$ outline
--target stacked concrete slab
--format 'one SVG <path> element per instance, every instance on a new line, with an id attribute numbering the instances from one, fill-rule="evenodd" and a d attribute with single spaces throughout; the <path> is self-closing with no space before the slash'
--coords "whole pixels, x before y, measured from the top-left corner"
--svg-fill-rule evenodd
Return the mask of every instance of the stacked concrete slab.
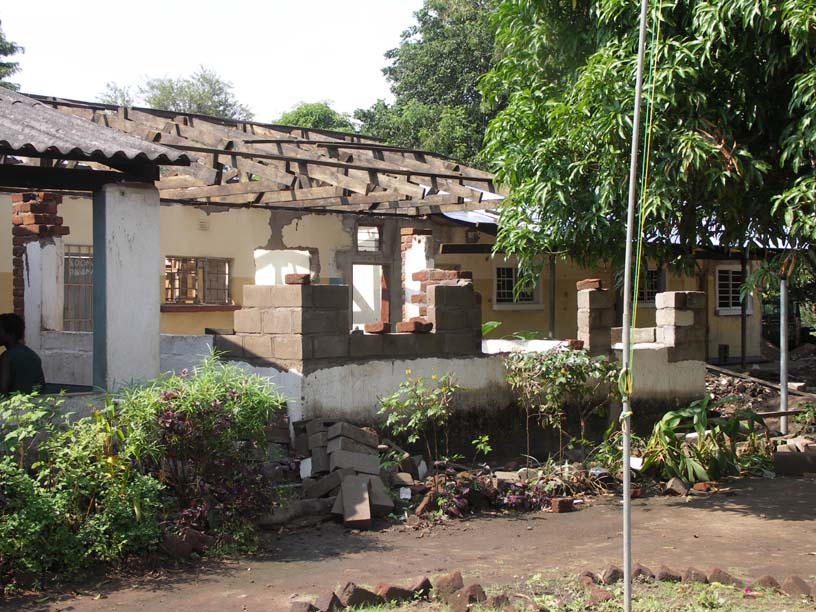
<path id="1" fill-rule="evenodd" d="M 704 292 L 667 292 L 656 294 L 656 341 L 669 347 L 669 362 L 696 360 L 701 361 L 705 360 L 706 324 L 706 297 Z"/>
<path id="2" fill-rule="evenodd" d="M 309 476 L 303 480 L 303 495 L 308 498 L 322 498 L 336 496 L 332 512 L 341 516 L 345 525 L 355 528 L 370 528 L 373 517 L 385 516 L 393 511 L 394 503 L 386 486 L 380 476 L 380 461 L 378 452 L 379 438 L 374 431 L 359 428 L 347 423 L 316 419 L 306 423 L 305 430 L 311 455 L 301 463 L 308 466 Z"/>
<path id="3" fill-rule="evenodd" d="M 609 290 L 602 288 L 600 279 L 588 279 L 577 284 L 577 304 L 578 308 L 577 317 L 577 335 L 579 340 L 583 341 L 585 349 L 594 354 L 609 354 L 611 347 L 611 329 L 615 321 L 615 315 L 612 297 Z"/>

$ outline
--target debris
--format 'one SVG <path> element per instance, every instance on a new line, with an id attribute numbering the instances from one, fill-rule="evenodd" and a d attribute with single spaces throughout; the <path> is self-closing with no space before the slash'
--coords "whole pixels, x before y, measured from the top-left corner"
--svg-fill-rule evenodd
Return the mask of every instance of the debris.
<path id="1" fill-rule="evenodd" d="M 624 578 L 623 571 L 615 565 L 609 564 L 603 571 L 600 576 L 600 583 L 606 585 L 610 585 L 620 581 Z"/>
<path id="2" fill-rule="evenodd" d="M 659 569 L 656 575 L 656 579 L 661 582 L 679 582 L 682 580 L 682 576 L 678 573 L 672 570 L 663 564 Z"/>
<path id="3" fill-rule="evenodd" d="M 473 604 L 478 604 L 484 602 L 487 598 L 482 586 L 474 583 L 466 586 L 450 595 L 447 600 L 450 612 L 468 612 Z"/>
<path id="4" fill-rule="evenodd" d="M 343 502 L 343 519 L 346 526 L 354 528 L 361 528 L 365 529 L 370 528 L 372 515 L 370 502 L 369 487 L 369 482 L 367 478 L 363 476 L 347 476 L 342 480 L 341 491 Z"/>
<path id="5" fill-rule="evenodd" d="M 561 513 L 572 512 L 574 509 L 574 498 L 570 497 L 563 497 L 559 498 L 551 498 L 551 508 L 553 513 Z"/>
<path id="6" fill-rule="evenodd" d="M 750 590 L 763 589 L 768 589 L 776 591 L 780 591 L 781 587 L 779 583 L 773 576 L 767 575 L 763 575 L 755 580 L 750 586 Z"/>
<path id="7" fill-rule="evenodd" d="M 811 597 L 811 586 L 800 577 L 795 575 L 786 577 L 781 586 L 781 591 L 791 597 Z"/>
<path id="8" fill-rule="evenodd" d="M 343 609 L 342 603 L 334 592 L 330 592 L 319 597 L 313 606 L 320 612 L 336 612 Z"/>
<path id="9" fill-rule="evenodd" d="M 676 477 L 674 477 L 667 482 L 664 489 L 664 494 L 671 495 L 684 496 L 688 495 L 689 490 L 687 485 L 680 479 Z"/>
<path id="10" fill-rule="evenodd" d="M 745 588 L 744 582 L 736 578 L 723 570 L 719 568 L 713 568 L 708 575 L 708 583 L 717 583 L 729 586 L 733 586 L 741 589 Z"/>
<path id="11" fill-rule="evenodd" d="M 648 567 L 644 566 L 639 563 L 636 563 L 633 569 L 632 576 L 636 579 L 640 579 L 647 582 L 655 581 L 655 575 Z"/>
<path id="12" fill-rule="evenodd" d="M 339 599 L 343 607 L 360 606 L 368 606 L 383 603 L 382 598 L 375 593 L 364 588 L 358 586 L 352 582 L 348 582 L 339 594 Z"/>

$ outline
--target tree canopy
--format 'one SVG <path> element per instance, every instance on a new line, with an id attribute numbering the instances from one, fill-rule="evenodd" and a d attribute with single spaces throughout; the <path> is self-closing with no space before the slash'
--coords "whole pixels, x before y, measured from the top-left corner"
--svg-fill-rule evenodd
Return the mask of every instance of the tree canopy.
<path id="1" fill-rule="evenodd" d="M 745 246 L 746 242 L 766 243 L 786 239 L 797 245 L 808 245 L 816 233 L 816 2 L 812 0 L 680 0 L 651 3 L 644 99 L 654 98 L 650 142 L 644 228 L 647 254 L 675 266 L 689 265 L 695 246 Z M 503 205 L 497 247 L 518 257 L 523 271 L 534 272 L 548 253 L 566 253 L 584 263 L 620 260 L 625 244 L 627 189 L 637 47 L 639 3 L 628 0 L 510 0 L 500 5 L 496 18 L 497 45 L 502 58 L 482 82 L 487 101 L 507 103 L 488 127 L 485 152 L 499 180 L 512 188 Z"/>
<path id="2" fill-rule="evenodd" d="M 249 107 L 239 102 L 232 91 L 232 84 L 224 80 L 213 71 L 202 67 L 188 78 L 150 78 L 136 88 L 111 82 L 107 83 L 105 90 L 98 98 L 103 103 L 131 106 L 137 101 L 151 108 L 206 115 L 230 119 L 252 119 L 253 114 Z"/>
<path id="3" fill-rule="evenodd" d="M 321 129 L 353 132 L 354 128 L 348 116 L 333 109 L 327 101 L 309 103 L 302 102 L 283 114 L 277 120 L 272 121 L 275 123 L 306 128 Z"/>
<path id="4" fill-rule="evenodd" d="M 6 61 L 4 59 L 15 55 L 24 51 L 22 47 L 13 42 L 8 40 L 0 26 L 0 61 L 0 86 L 13 90 L 18 90 L 19 86 L 6 80 L 10 76 L 19 72 L 19 62 Z"/>
<path id="5" fill-rule="evenodd" d="M 490 20 L 498 0 L 426 0 L 424 5 L 415 15 L 417 23 L 404 31 L 399 46 L 386 52 L 385 56 L 389 63 L 383 70 L 396 100 L 390 105 L 381 99 L 368 109 L 357 109 L 354 117 L 361 122 L 360 131 L 384 139 L 394 145 L 431 150 L 475 165 L 481 147 L 485 128 L 492 115 L 482 111 L 478 80 L 493 64 L 493 29 Z"/>

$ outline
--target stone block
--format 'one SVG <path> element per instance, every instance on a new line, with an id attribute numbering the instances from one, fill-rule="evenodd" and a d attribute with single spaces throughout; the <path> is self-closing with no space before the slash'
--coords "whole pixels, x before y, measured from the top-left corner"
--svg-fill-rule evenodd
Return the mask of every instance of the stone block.
<path id="1" fill-rule="evenodd" d="M 311 275 L 307 273 L 294 273 L 292 274 L 286 274 L 284 277 L 284 281 L 286 285 L 311 285 Z"/>
<path id="2" fill-rule="evenodd" d="M 302 307 L 311 305 L 309 290 L 311 287 L 300 285 L 245 285 L 243 289 L 243 306 L 248 307 L 273 308 L 278 307 Z"/>
<path id="3" fill-rule="evenodd" d="M 330 454 L 330 469 L 333 471 L 343 469 L 349 469 L 362 474 L 379 475 L 380 469 L 379 457 L 376 455 L 372 455 L 364 453 L 359 453 L 343 450 L 338 450 Z"/>
<path id="4" fill-rule="evenodd" d="M 387 488 L 379 476 L 369 476 L 369 491 L 371 511 L 374 516 L 383 517 L 393 512 L 395 507 L 394 502 L 389 493 Z"/>
<path id="5" fill-rule="evenodd" d="M 237 335 L 219 335 L 214 335 L 214 348 L 217 353 L 221 354 L 226 358 L 231 359 L 242 358 L 244 357 L 242 337 Z"/>
<path id="6" fill-rule="evenodd" d="M 312 461 L 311 472 L 311 476 L 318 476 L 329 472 L 329 466 L 330 462 L 326 447 L 317 447 L 311 450 L 311 457 Z"/>
<path id="7" fill-rule="evenodd" d="M 318 612 L 318 610 L 311 602 L 305 601 L 294 601 L 290 609 L 290 612 Z"/>
<path id="8" fill-rule="evenodd" d="M 579 310 L 600 309 L 612 309 L 612 296 L 608 289 L 585 289 L 577 292 L 577 307 Z"/>
<path id="9" fill-rule="evenodd" d="M 570 497 L 563 497 L 559 498 L 553 498 L 551 501 L 551 509 L 553 513 L 563 513 L 570 512 L 574 510 L 574 498 Z"/>
<path id="10" fill-rule="evenodd" d="M 383 355 L 390 357 L 399 356 L 413 356 L 416 352 L 416 339 L 417 335 L 413 334 L 388 334 L 383 337 L 384 342 L 383 351 Z"/>
<path id="11" fill-rule="evenodd" d="M 308 437 L 308 447 L 310 451 L 316 448 L 323 448 L 327 447 L 328 442 L 327 431 L 320 431 L 313 434 Z"/>
<path id="12" fill-rule="evenodd" d="M 318 611 L 319 612 L 338 612 L 343 609 L 342 603 L 334 592 L 330 592 L 322 595 L 318 598 L 314 604 Z"/>
<path id="13" fill-rule="evenodd" d="M 475 605 L 485 601 L 487 597 L 481 585 L 477 584 L 470 584 L 457 591 L 449 597 L 448 601 L 450 612 L 468 612 Z"/>
<path id="14" fill-rule="evenodd" d="M 461 574 L 457 569 L 447 574 L 440 576 L 433 581 L 434 595 L 441 600 L 446 600 L 454 593 L 464 587 L 463 579 Z"/>
<path id="15" fill-rule="evenodd" d="M 253 333 L 257 334 L 262 332 L 261 314 L 261 310 L 253 308 L 243 308 L 234 312 L 233 321 L 233 325 L 236 332 L 241 333 Z"/>
<path id="16" fill-rule="evenodd" d="M 351 439 L 343 437 L 338 437 L 328 441 L 326 449 L 329 454 L 339 450 L 374 455 L 378 454 L 378 451 L 374 448 Z"/>
<path id="17" fill-rule="evenodd" d="M 392 328 L 390 322 L 383 322 L 382 321 L 378 322 L 365 324 L 364 328 L 365 334 L 383 334 L 390 333 Z"/>
<path id="18" fill-rule="evenodd" d="M 481 334 L 477 334 L 473 332 L 468 332 L 460 333 L 450 332 L 442 335 L 443 341 L 443 352 L 450 354 L 476 354 L 481 353 Z"/>
<path id="19" fill-rule="evenodd" d="M 318 359 L 323 358 L 336 358 L 347 357 L 349 353 L 350 336 L 346 330 L 346 333 L 339 335 L 323 335 L 307 337 L 306 340 L 311 342 L 311 346 L 310 357 Z"/>
<path id="20" fill-rule="evenodd" d="M 683 327 L 695 325 L 695 312 L 691 310 L 683 310 L 672 308 L 661 308 L 656 310 L 656 326 L 679 326 Z M 702 321 L 697 322 L 702 324 Z"/>
<path id="21" fill-rule="evenodd" d="M 352 582 L 348 582 L 344 587 L 339 594 L 339 598 L 342 604 L 346 607 L 364 607 L 371 606 L 383 603 L 383 599 L 373 592 L 358 586 Z"/>
<path id="22" fill-rule="evenodd" d="M 384 350 L 384 343 L 383 336 L 379 334 L 368 334 L 364 335 L 358 334 L 352 334 L 349 338 L 349 355 L 353 358 L 367 358 L 383 354 Z"/>
<path id="23" fill-rule="evenodd" d="M 344 310 L 348 311 L 350 307 L 350 294 L 348 285 L 316 285 L 311 287 L 311 305 L 316 308 L 335 309 Z"/>
<path id="24" fill-rule="evenodd" d="M 305 338 L 300 335 L 293 335 L 282 334 L 274 336 L 274 344 L 275 356 L 281 359 L 290 359 L 295 360 L 308 359 L 312 357 L 312 351 L 311 338 Z"/>
<path id="25" fill-rule="evenodd" d="M 589 290 L 599 290 L 603 288 L 602 280 L 598 278 L 593 278 L 589 279 L 586 279 L 576 282 L 576 291 Z"/>
<path id="26" fill-rule="evenodd" d="M 262 335 L 243 335 L 242 339 L 245 357 L 268 360 L 275 356 L 275 351 L 271 336 Z"/>
<path id="27" fill-rule="evenodd" d="M 371 525 L 371 512 L 369 490 L 369 480 L 363 476 L 348 476 L 342 480 L 341 489 L 341 493 L 343 500 L 343 515 L 344 523 L 347 527 L 368 529 Z"/>
<path id="28" fill-rule="evenodd" d="M 334 471 L 320 479 L 304 485 L 303 490 L 304 497 L 314 499 L 323 497 L 327 495 L 333 490 L 341 485 L 344 477 L 354 474 L 353 470 L 344 469 Z"/>
<path id="29" fill-rule="evenodd" d="M 442 306 L 457 307 L 474 305 L 476 302 L 472 285 L 459 286 L 441 285 L 436 285 L 428 288 L 428 304 L 431 306 Z"/>
<path id="30" fill-rule="evenodd" d="M 346 422 L 338 422 L 329 427 L 327 434 L 327 440 L 333 440 L 339 438 L 346 438 L 353 441 L 371 448 L 376 449 L 379 443 L 379 436 L 374 432 L 359 428 Z"/>
<path id="31" fill-rule="evenodd" d="M 708 581 L 706 574 L 703 571 L 693 567 L 689 567 L 684 573 L 682 577 L 682 583 L 697 583 L 706 584 Z"/>

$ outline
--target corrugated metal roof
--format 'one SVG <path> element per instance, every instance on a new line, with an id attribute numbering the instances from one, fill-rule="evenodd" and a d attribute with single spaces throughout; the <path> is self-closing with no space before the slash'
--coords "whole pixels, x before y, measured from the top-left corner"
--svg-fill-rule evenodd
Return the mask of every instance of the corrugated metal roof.
<path id="1" fill-rule="evenodd" d="M 62 159 L 95 161 L 103 163 L 144 162 L 159 165 L 189 165 L 191 160 L 186 153 L 146 141 L 57 110 L 39 101 L 18 93 L 0 87 L 0 154 L 27 156 L 48 156 Z"/>

